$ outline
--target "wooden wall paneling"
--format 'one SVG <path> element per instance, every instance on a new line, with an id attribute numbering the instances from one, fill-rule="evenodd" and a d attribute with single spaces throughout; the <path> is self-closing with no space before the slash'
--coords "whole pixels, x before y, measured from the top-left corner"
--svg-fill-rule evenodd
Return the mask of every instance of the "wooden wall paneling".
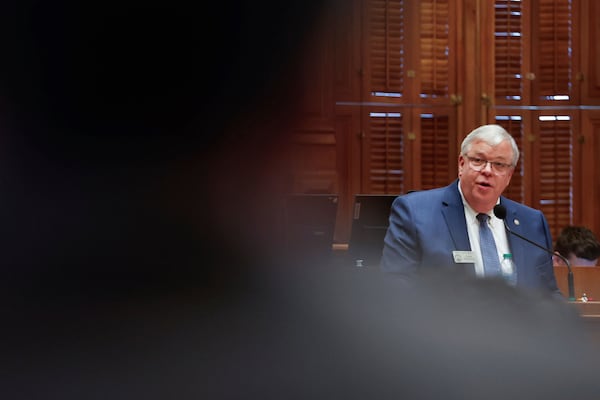
<path id="1" fill-rule="evenodd" d="M 329 19 L 334 37 L 334 68 L 332 80 L 334 84 L 334 97 L 336 104 L 340 102 L 351 102 L 355 103 L 361 101 L 361 78 L 362 74 L 361 57 L 361 27 L 362 23 L 361 4 L 359 0 L 354 0 L 346 2 L 336 2 L 337 6 L 332 12 Z"/>
<path id="2" fill-rule="evenodd" d="M 575 110 L 571 113 L 572 119 L 572 130 L 573 128 L 572 141 L 573 150 L 572 159 L 572 169 L 573 173 L 572 182 L 572 224 L 579 224 L 578 221 L 582 221 L 583 204 L 583 200 L 586 195 L 582 191 L 585 184 L 583 172 L 587 169 L 584 163 L 583 154 L 586 143 L 586 139 L 583 130 L 583 126 L 582 119 L 583 115 L 581 110 Z M 587 141 L 589 144 L 590 140 Z"/>
<path id="3" fill-rule="evenodd" d="M 582 82 L 583 72 L 583 63 L 585 58 L 589 57 L 588 52 L 588 48 L 582 45 L 581 23 L 582 19 L 581 8 L 581 0 L 571 2 L 572 13 L 571 28 L 571 36 L 572 38 L 570 51 L 572 55 L 572 70 L 570 74 L 571 78 L 572 94 L 572 98 L 573 104 L 584 104 L 582 96 L 583 80 Z"/>
<path id="4" fill-rule="evenodd" d="M 360 166 L 360 185 L 358 189 L 358 193 L 371 193 L 371 165 L 370 158 L 372 144 L 371 143 L 372 132 L 374 128 L 372 126 L 372 119 L 370 115 L 374 108 L 365 106 L 361 108 L 361 129 L 357 136 L 359 148 L 358 156 L 360 157 L 355 160 Z"/>
<path id="5" fill-rule="evenodd" d="M 329 23 L 334 34 L 334 64 L 332 80 L 334 89 L 335 109 L 336 165 L 338 180 L 339 199 L 334 242 L 339 243 L 347 243 L 349 239 L 354 194 L 360 192 L 360 176 L 361 172 L 360 155 L 360 141 L 362 98 L 362 81 L 363 77 L 362 62 L 362 17 L 362 2 L 358 0 L 343 2 L 334 2 L 335 6 L 329 15 Z"/>
<path id="6" fill-rule="evenodd" d="M 354 161 L 361 159 L 352 155 L 354 150 L 359 148 L 356 143 L 358 139 L 356 132 L 360 131 L 360 109 L 357 107 L 338 107 L 336 118 L 336 167 L 339 184 L 338 189 L 339 200 L 334 238 L 334 243 L 348 243 L 350 234 L 354 194 L 360 193 L 360 181 L 354 178 L 360 176 L 361 164 Z"/>
<path id="7" fill-rule="evenodd" d="M 600 157 L 598 156 L 600 153 L 600 110 L 586 111 L 585 109 L 582 113 L 582 134 L 584 142 L 581 147 L 581 168 L 580 173 L 581 177 L 580 198 L 580 218 L 577 219 L 577 223 L 587 226 L 594 231 L 597 236 L 600 237 L 600 210 L 598 205 L 600 198 Z"/>
<path id="8" fill-rule="evenodd" d="M 476 25 L 475 29 L 479 37 L 476 43 L 479 47 L 478 55 L 479 63 L 479 82 L 474 85 L 470 80 L 466 81 L 471 89 L 474 103 L 472 108 L 465 108 L 462 113 L 468 113 L 467 110 L 476 110 L 473 114 L 477 114 L 477 119 L 471 122 L 472 125 L 467 125 L 459 131 L 458 139 L 460 144 L 469 131 L 471 126 L 478 126 L 484 124 L 493 123 L 492 105 L 494 104 L 495 94 L 495 89 L 494 84 L 495 80 L 494 35 L 495 28 L 494 7 L 494 3 L 489 1 L 481 0 L 477 0 L 477 7 L 476 20 L 471 23 Z M 468 76 L 476 76 L 474 71 Z"/>
<path id="9" fill-rule="evenodd" d="M 523 203 L 531 207 L 535 207 L 534 197 L 534 193 L 537 193 L 536 189 L 539 182 L 535 173 L 535 167 L 539 161 L 535 156 L 536 139 L 535 122 L 536 114 L 532 111 L 522 111 L 521 114 L 523 117 L 523 125 L 522 150 L 524 154 L 520 157 L 524 167 L 522 184 L 524 194 Z"/>
<path id="10" fill-rule="evenodd" d="M 334 132 L 332 131 L 328 133 L 321 132 L 317 133 L 295 133 L 292 143 L 291 159 L 292 191 L 295 193 L 337 193 L 338 189 L 338 181 L 336 163 L 336 143 Z"/>
<path id="11" fill-rule="evenodd" d="M 403 169 L 404 179 L 403 192 L 421 189 L 421 182 L 419 169 L 422 164 L 421 149 L 421 140 L 420 117 L 419 113 L 406 108 L 405 129 L 403 137 L 404 143 Z"/>
<path id="12" fill-rule="evenodd" d="M 353 107 L 351 111 L 352 117 L 352 122 L 350 127 L 344 131 L 338 131 L 338 136 L 343 134 L 345 146 L 341 149 L 346 153 L 344 159 L 340 159 L 339 162 L 344 164 L 348 174 L 347 179 L 346 192 L 347 198 L 343 197 L 343 201 L 347 203 L 349 208 L 353 203 L 353 198 L 354 194 L 362 192 L 362 173 L 363 169 L 361 151 L 362 153 L 362 136 L 364 131 L 363 124 L 363 115 L 364 113 L 362 105 L 361 107 Z M 349 213 L 348 217 L 352 217 Z"/>
<path id="13" fill-rule="evenodd" d="M 585 168 L 589 168 L 594 172 L 594 176 L 590 182 L 593 189 L 592 196 L 590 196 L 594 204 L 588 204 L 587 208 L 588 208 L 594 212 L 589 221 L 593 221 L 589 224 L 599 239 L 600 237 L 600 212 L 598 204 L 600 199 L 600 156 L 598 156 L 600 153 L 600 119 L 595 119 L 594 129 L 592 131 L 593 133 L 592 142 L 590 146 L 593 150 L 594 157 L 592 162 Z"/>
<path id="14" fill-rule="evenodd" d="M 581 103 L 591 105 L 600 105 L 600 60 L 597 58 L 600 53 L 600 28 L 598 21 L 600 18 L 600 3 L 595 0 L 581 0 L 581 10 L 580 14 L 581 26 L 581 49 L 585 49 L 581 54 L 581 75 L 579 75 L 581 87 Z"/>
<path id="15" fill-rule="evenodd" d="M 370 82 L 372 73 L 369 58 L 371 38 L 371 9 L 370 9 L 368 0 L 357 0 L 360 4 L 360 17 L 355 20 L 360 23 L 360 40 L 355 42 L 355 46 L 359 47 L 360 57 L 360 101 L 363 102 L 370 98 Z"/>
<path id="16" fill-rule="evenodd" d="M 297 80 L 291 83 L 290 96 L 295 98 L 297 123 L 292 130 L 291 151 L 291 163 L 292 190 L 297 193 L 336 193 L 339 187 L 336 164 L 335 108 L 333 92 L 334 58 L 334 36 L 329 23 L 330 13 L 325 13 L 305 40 L 302 56 L 298 57 L 297 74 L 292 76 Z"/>
<path id="17" fill-rule="evenodd" d="M 329 28 L 321 27 L 320 29 L 316 29 L 306 43 L 304 57 L 300 57 L 301 63 L 299 67 L 301 71 L 295 89 L 290 95 L 299 97 L 298 105 L 299 121 L 298 131 L 307 132 L 333 131 L 334 107 L 333 88 L 332 81 L 334 68 L 333 57 L 333 36 Z"/>
<path id="18" fill-rule="evenodd" d="M 456 94 L 461 97 L 461 103 L 458 107 L 458 111 L 456 122 L 457 138 L 458 147 L 468 132 L 480 124 L 484 118 L 481 114 L 481 98 L 482 89 L 479 82 L 491 82 L 490 77 L 484 75 L 490 69 L 482 68 L 488 58 L 485 50 L 492 46 L 480 46 L 481 42 L 486 43 L 491 36 L 482 33 L 482 27 L 479 23 L 481 11 L 481 0 L 465 0 L 456 4 L 456 40 L 455 51 L 457 60 L 471 60 L 459 66 L 454 66 L 456 81 Z"/>

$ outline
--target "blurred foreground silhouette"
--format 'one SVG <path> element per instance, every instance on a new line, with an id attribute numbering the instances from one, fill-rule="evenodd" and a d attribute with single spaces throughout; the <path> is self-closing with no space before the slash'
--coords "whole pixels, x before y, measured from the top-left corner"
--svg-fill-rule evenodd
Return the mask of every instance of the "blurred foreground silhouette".
<path id="1" fill-rule="evenodd" d="M 371 271 L 340 269 L 314 263 L 304 269 L 292 268 L 279 251 L 282 232 L 272 202 L 287 185 L 280 164 L 288 151 L 281 133 L 294 120 L 294 99 L 289 98 L 286 84 L 294 81 L 294 66 L 303 58 L 297 51 L 324 4 L 320 2 L 232 2 L 193 7 L 182 2 L 34 2 L 3 2 L 0 25 L 6 43 L 0 88 L 0 204 L 2 317 L 2 391 L 5 398 L 117 399 L 146 398 L 329 398 L 334 397 L 503 398 L 507 396 L 556 398 L 591 394 L 591 363 L 596 360 L 571 309 L 534 294 L 520 294 L 495 283 L 476 284 L 449 277 L 427 277 L 419 287 L 409 288 Z"/>

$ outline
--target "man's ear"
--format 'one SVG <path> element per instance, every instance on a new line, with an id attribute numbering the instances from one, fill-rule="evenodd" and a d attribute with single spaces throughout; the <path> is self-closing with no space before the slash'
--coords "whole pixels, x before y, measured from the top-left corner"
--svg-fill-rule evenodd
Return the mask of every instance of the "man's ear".
<path id="1" fill-rule="evenodd" d="M 555 255 L 559 253 L 557 252 L 554 253 L 556 254 L 552 256 L 553 264 L 553 266 L 566 266 L 563 260 L 559 257 L 560 256 Z"/>

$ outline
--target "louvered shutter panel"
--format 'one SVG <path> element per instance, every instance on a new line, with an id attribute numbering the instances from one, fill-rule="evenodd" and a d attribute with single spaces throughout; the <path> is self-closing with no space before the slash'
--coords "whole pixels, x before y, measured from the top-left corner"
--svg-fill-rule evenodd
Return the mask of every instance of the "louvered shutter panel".
<path id="1" fill-rule="evenodd" d="M 369 47 L 365 54 L 369 54 L 369 81 L 367 93 L 371 100 L 389 103 L 396 112 L 390 112 L 380 107 L 373 107 L 364 119 L 365 134 L 362 147 L 363 153 L 363 171 L 368 171 L 368 175 L 362 177 L 362 185 L 365 191 L 376 193 L 385 192 L 390 193 L 403 192 L 409 184 L 411 189 L 422 189 L 444 186 L 456 178 L 456 146 L 455 119 L 456 109 L 449 106 L 448 98 L 455 79 L 449 75 L 453 74 L 455 58 L 451 43 L 451 9 L 449 0 L 426 0 L 415 2 L 368 0 Z M 407 33 L 418 35 L 416 40 L 406 40 Z M 421 110 L 430 107 L 432 112 L 425 114 Z M 405 143 L 407 132 L 411 138 L 409 142 Z M 403 76 L 411 78 L 403 81 Z"/>
<path id="2" fill-rule="evenodd" d="M 571 223 L 572 207 L 572 195 L 573 177 L 572 164 L 573 160 L 572 121 L 568 116 L 543 116 L 539 122 L 539 139 L 535 149 L 539 152 L 539 177 L 539 194 L 535 206 L 544 212 L 550 226 L 553 237 L 557 236 L 561 228 Z"/>
<path id="3" fill-rule="evenodd" d="M 522 61 L 523 57 L 522 28 L 522 7 L 521 2 L 509 1 L 496 1 L 494 9 L 495 23 L 494 37 L 495 87 L 495 96 L 496 102 L 501 104 L 505 102 L 516 101 L 522 100 L 523 96 L 522 77 Z"/>
<path id="4" fill-rule="evenodd" d="M 454 145 L 454 140 L 450 141 L 450 120 L 447 115 L 425 114 L 421 114 L 421 164 L 421 189 L 429 189 L 444 186 L 448 184 L 457 177 L 457 161 L 454 152 L 449 151 Z"/>
<path id="5" fill-rule="evenodd" d="M 419 36 L 420 40 L 419 57 L 420 63 L 418 101 L 423 104 L 439 104 L 436 99 L 449 98 L 450 76 L 450 54 L 451 50 L 450 39 L 450 24 L 449 5 L 447 0 L 424 0 L 419 3 Z M 457 164 L 455 151 L 450 150 L 456 147 L 448 112 L 433 108 L 431 113 L 420 113 L 418 120 L 418 149 L 420 153 L 419 157 L 415 157 L 419 162 L 418 168 L 413 174 L 415 178 L 411 188 L 424 189 L 429 189 L 446 185 L 457 177 Z"/>
<path id="6" fill-rule="evenodd" d="M 368 185 L 366 192 L 375 194 L 396 193 L 404 193 L 403 153 L 404 155 L 402 128 L 402 115 L 399 113 L 377 112 L 373 112 L 369 114 L 370 128 L 370 136 L 368 141 L 369 145 L 367 151 L 369 156 Z"/>
<path id="7" fill-rule="evenodd" d="M 449 10 L 448 1 L 432 0 L 425 0 L 420 2 L 420 72 L 421 86 L 420 90 L 421 98 L 433 98 L 437 97 L 448 96 L 448 89 L 450 80 L 449 73 Z"/>
<path id="8" fill-rule="evenodd" d="M 523 3 L 507 0 L 495 0 L 494 5 L 494 65 L 495 71 L 494 76 L 495 104 L 520 105 L 524 99 L 523 74 L 523 53 L 524 49 L 523 36 Z M 518 202 L 525 202 L 524 173 L 525 158 L 529 156 L 523 151 L 523 139 L 524 133 L 523 116 L 519 114 L 496 114 L 494 122 L 504 127 L 514 138 L 520 151 L 520 159 L 513 173 L 510 184 L 505 190 L 503 195 Z"/>
<path id="9" fill-rule="evenodd" d="M 394 94 L 398 96 L 402 94 L 404 90 L 403 74 L 404 54 L 403 48 L 404 32 L 403 1 L 369 0 L 369 7 L 370 71 L 370 90 L 371 94 L 385 95 Z"/>
<path id="10" fill-rule="evenodd" d="M 571 23 L 572 19 L 571 6 L 571 0 L 538 0 L 539 9 L 533 21 L 538 23 L 535 33 L 539 41 L 533 48 L 533 63 L 538 67 L 534 87 L 534 97 L 542 101 L 560 99 L 555 96 L 564 96 L 570 100 L 572 88 L 572 62 Z"/>
<path id="11" fill-rule="evenodd" d="M 404 13 L 404 2 L 400 0 L 368 0 L 368 22 L 369 30 L 368 63 L 369 77 L 367 91 L 372 100 L 394 103 L 401 101 L 404 94 L 404 50 L 403 45 L 405 38 Z M 364 130 L 362 150 L 362 192 L 375 194 L 402 193 L 404 182 L 403 159 L 403 117 L 401 112 L 391 112 L 380 108 L 366 107 L 363 112 Z"/>

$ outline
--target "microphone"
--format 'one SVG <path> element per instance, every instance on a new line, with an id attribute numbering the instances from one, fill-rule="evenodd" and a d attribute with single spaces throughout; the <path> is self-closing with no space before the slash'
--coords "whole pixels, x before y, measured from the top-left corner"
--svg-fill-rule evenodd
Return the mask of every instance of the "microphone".
<path id="1" fill-rule="evenodd" d="M 497 204 L 493 210 L 495 216 L 503 221 L 505 228 L 510 234 L 514 235 L 527 242 L 553 255 L 555 255 L 562 259 L 566 265 L 568 269 L 568 296 L 570 301 L 575 301 L 574 289 L 574 285 L 573 274 L 570 263 L 567 258 L 560 254 L 552 250 L 542 246 L 511 230 L 508 226 L 505 219 L 507 214 L 506 208 L 501 204 Z"/>

